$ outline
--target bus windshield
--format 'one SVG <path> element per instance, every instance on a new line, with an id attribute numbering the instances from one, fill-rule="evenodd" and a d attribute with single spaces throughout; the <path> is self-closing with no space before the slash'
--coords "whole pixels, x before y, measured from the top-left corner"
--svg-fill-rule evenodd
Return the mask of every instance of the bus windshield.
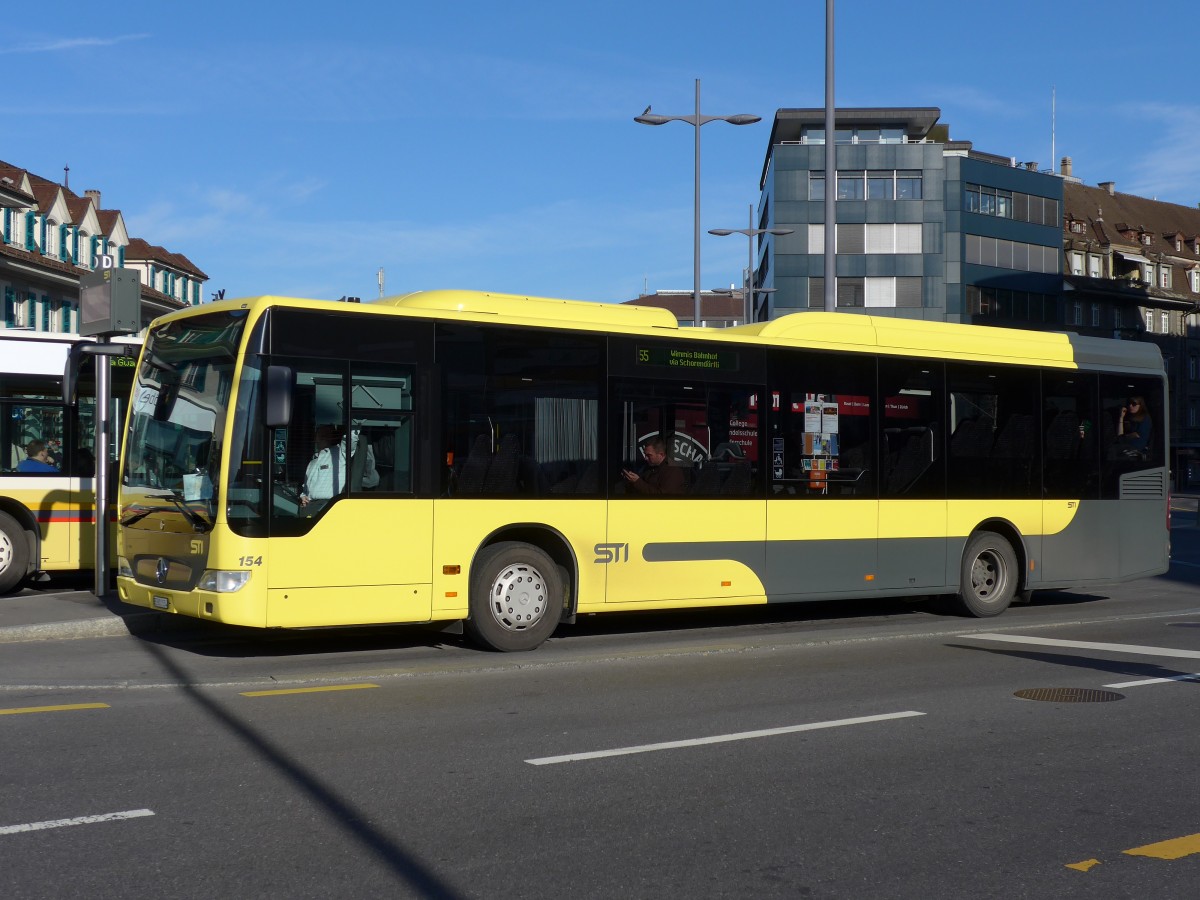
<path id="1" fill-rule="evenodd" d="M 144 499 L 167 499 L 182 509 L 189 520 L 198 513 L 210 524 L 218 507 L 219 459 L 238 348 L 246 320 L 245 312 L 240 310 L 177 320 L 154 329 L 148 337 L 133 391 L 122 481 L 123 491 L 137 503 L 138 488 L 144 489 Z"/>

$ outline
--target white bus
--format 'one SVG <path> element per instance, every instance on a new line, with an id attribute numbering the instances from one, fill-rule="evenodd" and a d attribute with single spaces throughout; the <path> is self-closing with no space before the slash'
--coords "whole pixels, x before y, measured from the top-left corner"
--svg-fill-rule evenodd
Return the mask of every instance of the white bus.
<path id="1" fill-rule="evenodd" d="M 0 595 L 12 592 L 43 573 L 84 570 L 94 568 L 95 376 L 93 357 L 84 357 L 74 401 L 63 403 L 62 380 L 71 347 L 83 339 L 74 336 L 12 331 L 0 333 Z M 112 406 L 110 412 L 115 434 L 123 422 L 135 366 L 133 357 L 102 357 L 110 367 Z M 119 447 L 115 440 L 110 445 L 110 465 L 118 459 Z"/>

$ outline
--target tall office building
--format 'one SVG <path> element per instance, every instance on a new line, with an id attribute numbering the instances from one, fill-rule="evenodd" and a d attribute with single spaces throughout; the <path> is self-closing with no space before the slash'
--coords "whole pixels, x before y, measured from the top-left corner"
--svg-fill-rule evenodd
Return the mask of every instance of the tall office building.
<path id="1" fill-rule="evenodd" d="M 977 151 L 969 142 L 951 141 L 937 108 L 881 109 L 838 109 L 835 137 L 836 185 L 826 186 L 824 109 L 778 109 L 760 181 L 759 227 L 793 228 L 792 235 L 764 236 L 755 273 L 756 286 L 776 289 L 763 295 L 755 316 L 759 320 L 824 306 L 824 267 L 825 191 L 836 190 L 836 308 L 878 315 L 963 322 L 987 315 L 996 302 L 985 291 L 1002 291 L 1014 319 L 1038 328 L 1056 319 L 1061 288 L 1061 179 L 1010 158 Z"/>

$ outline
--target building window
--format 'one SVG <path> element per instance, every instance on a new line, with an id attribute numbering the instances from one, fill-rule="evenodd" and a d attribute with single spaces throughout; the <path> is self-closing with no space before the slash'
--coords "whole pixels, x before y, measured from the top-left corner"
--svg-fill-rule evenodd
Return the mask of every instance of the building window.
<path id="1" fill-rule="evenodd" d="M 1161 288 L 1170 289 L 1172 281 L 1172 268 L 1168 265 L 1161 265 L 1159 268 L 1159 285 Z"/>
<path id="2" fill-rule="evenodd" d="M 1189 358 L 1189 380 L 1196 381 L 1200 375 L 1200 358 L 1192 354 Z"/>
<path id="3" fill-rule="evenodd" d="M 896 308 L 922 308 L 923 281 L 921 277 L 896 277 L 895 282 Z"/>
<path id="4" fill-rule="evenodd" d="M 1083 317 L 1082 302 L 1077 301 L 1072 304 L 1072 312 L 1071 325 L 1079 326 L 1083 324 Z"/>
<path id="5" fill-rule="evenodd" d="M 844 172 L 838 171 L 837 176 L 837 200 L 861 200 L 865 198 L 865 172 L 861 170 L 851 170 Z"/>
<path id="6" fill-rule="evenodd" d="M 823 309 L 825 304 L 824 293 L 825 279 L 822 277 L 814 277 L 809 279 L 809 309 Z"/>
<path id="7" fill-rule="evenodd" d="M 1188 427 L 1196 427 L 1198 420 L 1198 412 L 1196 402 L 1189 403 L 1188 414 Z"/>
<path id="8" fill-rule="evenodd" d="M 1144 314 L 1145 318 L 1145 328 L 1148 333 L 1153 333 L 1154 329 L 1153 312 L 1147 309 Z"/>
<path id="9" fill-rule="evenodd" d="M 824 224 L 810 224 L 808 227 L 808 253 L 811 255 L 822 255 L 824 248 Z"/>
<path id="10" fill-rule="evenodd" d="M 867 173 L 867 199 L 885 199 L 890 200 L 894 198 L 894 172 L 888 171 L 872 171 Z"/>
<path id="11" fill-rule="evenodd" d="M 1083 275 L 1083 253 L 1072 251 L 1069 255 L 1069 261 L 1072 275 Z"/>
<path id="12" fill-rule="evenodd" d="M 1192 292 L 1200 293 L 1200 270 L 1191 270 L 1188 274 L 1190 287 Z"/>
<path id="13" fill-rule="evenodd" d="M 1165 334 L 1169 334 L 1169 314 L 1163 311 L 1160 315 L 1160 333 Z"/>
<path id="14" fill-rule="evenodd" d="M 1124 319 L 1121 307 L 1118 306 L 1113 308 L 1113 327 L 1118 330 L 1122 328 Z"/>
<path id="15" fill-rule="evenodd" d="M 1101 277 L 1101 261 L 1099 255 L 1091 254 L 1088 259 L 1089 272 L 1088 273 L 1090 277 L 1097 278 Z"/>
<path id="16" fill-rule="evenodd" d="M 967 183 L 964 187 L 964 211 L 1038 224 L 1058 226 L 1058 201 L 1003 189 Z M 1082 224 L 1073 222 L 1069 228 L 1073 231 L 1082 232 Z"/>
<path id="17" fill-rule="evenodd" d="M 836 304 L 838 308 L 860 308 L 864 306 L 864 297 L 865 289 L 864 278 L 838 278 L 836 285 Z"/>
<path id="18" fill-rule="evenodd" d="M 1101 323 L 1101 309 L 1099 304 L 1092 304 L 1091 311 L 1091 323 L 1092 327 L 1099 327 Z"/>
<path id="19" fill-rule="evenodd" d="M 923 198 L 923 188 L 922 173 L 918 171 L 898 171 L 896 177 L 896 200 L 918 200 Z"/>
<path id="20" fill-rule="evenodd" d="M 865 253 L 865 225 L 856 223 L 837 224 L 836 244 L 838 254 L 861 255 Z"/>

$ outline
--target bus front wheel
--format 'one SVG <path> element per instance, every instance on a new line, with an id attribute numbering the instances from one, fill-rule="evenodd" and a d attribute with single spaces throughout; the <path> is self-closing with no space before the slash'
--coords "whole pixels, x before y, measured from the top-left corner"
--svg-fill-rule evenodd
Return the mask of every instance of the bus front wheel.
<path id="1" fill-rule="evenodd" d="M 467 630 L 475 642 L 486 648 L 501 651 L 522 651 L 534 649 L 551 636 L 560 621 L 564 592 L 559 568 L 547 554 L 532 545 L 516 542 L 502 542 L 482 550 L 474 565 L 471 581 Z"/>
<path id="2" fill-rule="evenodd" d="M 18 522 L 6 513 L 0 512 L 0 596 L 10 592 L 23 582 L 27 574 L 28 564 L 28 544 L 25 532 Z"/>
<path id="3" fill-rule="evenodd" d="M 966 545 L 961 566 L 958 605 L 964 614 L 975 617 L 987 617 L 999 615 L 1009 607 L 1017 591 L 1019 574 L 1016 555 L 1008 541 L 999 534 L 984 531 L 973 535 Z"/>

